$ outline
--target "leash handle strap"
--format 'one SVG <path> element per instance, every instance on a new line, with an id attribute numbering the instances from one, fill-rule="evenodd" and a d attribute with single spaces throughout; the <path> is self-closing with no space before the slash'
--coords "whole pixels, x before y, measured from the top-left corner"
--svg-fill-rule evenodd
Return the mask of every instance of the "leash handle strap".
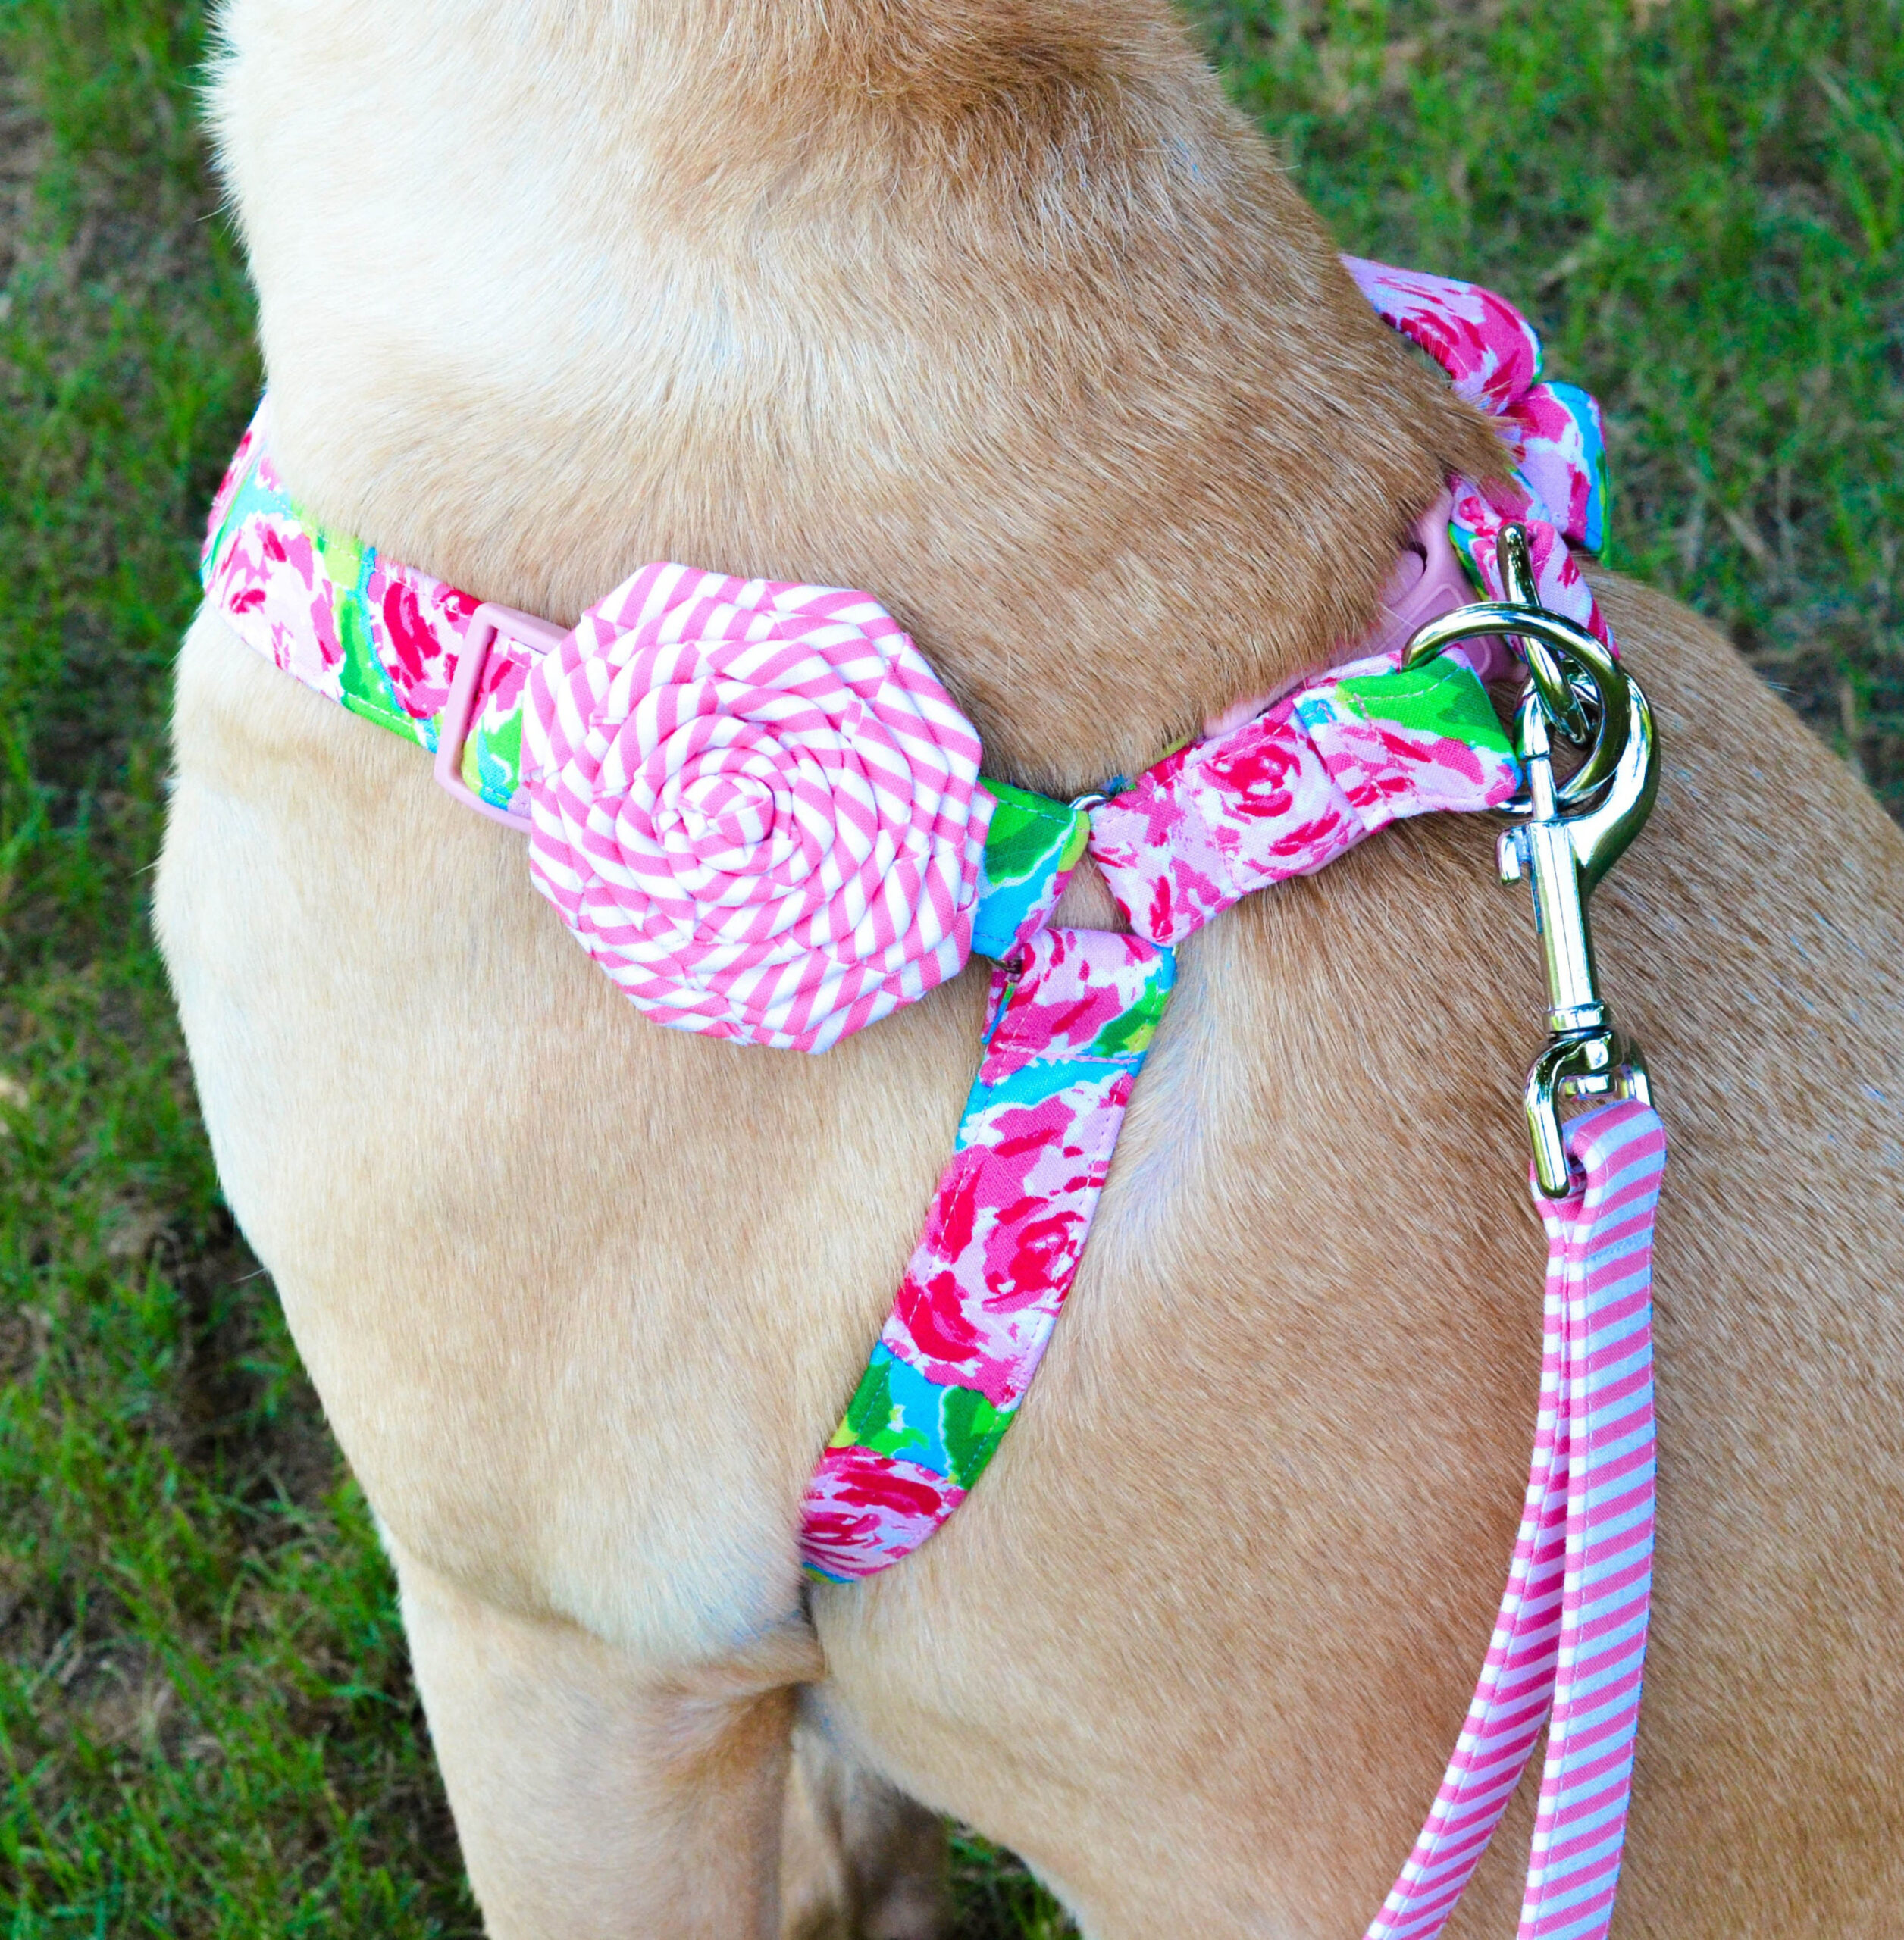
<path id="1" fill-rule="evenodd" d="M 1655 1465 L 1650 1318 L 1654 1221 L 1666 1150 L 1662 1123 L 1649 1106 L 1621 1102 L 1571 1122 L 1565 1131 L 1578 1188 L 1564 1200 L 1536 1199 L 1549 1238 L 1539 1413 L 1525 1504 L 1496 1626 L 1459 1740 L 1420 1836 L 1365 1940 L 1433 1940 L 1446 1923 L 1515 1789 L 1543 1723 L 1551 1721 L 1518 1940 L 1602 1940 L 1611 1916 L 1623 1851 L 1649 1617 L 1654 1532 Z"/>

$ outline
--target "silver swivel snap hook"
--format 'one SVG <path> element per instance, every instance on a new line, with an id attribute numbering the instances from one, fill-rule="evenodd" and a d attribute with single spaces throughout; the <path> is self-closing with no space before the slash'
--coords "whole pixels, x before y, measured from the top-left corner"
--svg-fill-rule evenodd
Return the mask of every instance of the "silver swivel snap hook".
<path id="1" fill-rule="evenodd" d="M 1499 837 L 1497 858 L 1503 882 L 1530 881 L 1547 975 L 1549 1040 L 1529 1070 L 1524 1098 L 1537 1182 L 1546 1197 L 1564 1197 L 1571 1187 L 1558 1109 L 1561 1099 L 1616 1097 L 1651 1103 L 1646 1067 L 1637 1045 L 1617 1032 L 1598 992 L 1587 898 L 1643 828 L 1656 798 L 1660 754 L 1650 709 L 1643 692 L 1602 644 L 1584 628 L 1539 603 L 1524 528 L 1511 524 L 1502 530 L 1497 549 L 1506 599 L 1469 605 L 1432 621 L 1416 632 L 1402 655 L 1404 668 L 1416 667 L 1464 639 L 1504 635 L 1527 665 L 1529 677 L 1517 712 L 1515 738 L 1527 777 L 1526 793 L 1505 808 L 1517 823 Z M 1556 734 L 1585 756 L 1564 783 L 1554 776 L 1552 740 Z"/>

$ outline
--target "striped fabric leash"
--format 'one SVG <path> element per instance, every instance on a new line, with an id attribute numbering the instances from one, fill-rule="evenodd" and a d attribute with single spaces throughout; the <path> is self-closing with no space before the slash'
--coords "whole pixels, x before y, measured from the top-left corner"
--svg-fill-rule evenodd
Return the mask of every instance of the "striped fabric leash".
<path id="1" fill-rule="evenodd" d="M 1520 1940 L 1594 1940 L 1607 1932 L 1617 1889 L 1630 1791 L 1650 1598 L 1655 1471 L 1650 1313 L 1653 1225 L 1666 1150 L 1662 1124 L 1650 1106 L 1621 1101 L 1568 1125 L 1567 1147 L 1579 1171 L 1579 1190 L 1560 1201 L 1536 1196 L 1549 1238 L 1539 1416 L 1526 1500 L 1498 1622 L 1458 1741 L 1420 1837 L 1365 1940 L 1433 1940 L 1446 1923 L 1517 1787 L 1543 1724 L 1552 1719 L 1519 1932 Z"/>

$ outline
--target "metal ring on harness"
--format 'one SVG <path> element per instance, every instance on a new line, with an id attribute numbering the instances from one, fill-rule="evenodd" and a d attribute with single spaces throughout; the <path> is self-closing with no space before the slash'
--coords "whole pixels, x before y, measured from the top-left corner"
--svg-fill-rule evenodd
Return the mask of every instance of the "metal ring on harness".
<path id="1" fill-rule="evenodd" d="M 1503 811 L 1517 818 L 1497 846 L 1502 881 L 1530 881 L 1547 971 L 1549 1040 L 1529 1071 L 1524 1098 L 1536 1178 L 1543 1194 L 1560 1198 L 1571 1189 L 1558 1109 L 1560 1099 L 1615 1096 L 1649 1102 L 1647 1074 L 1638 1046 L 1616 1032 L 1598 988 L 1586 898 L 1643 827 L 1657 796 L 1660 754 L 1651 709 L 1642 690 L 1599 640 L 1574 621 L 1541 607 L 1533 590 L 1524 530 L 1511 524 L 1502 532 L 1498 554 L 1502 579 L 1514 598 L 1463 606 L 1423 626 L 1404 649 L 1403 667 L 1414 668 L 1471 637 L 1503 635 L 1517 647 L 1530 677 L 1516 715 L 1516 743 L 1527 771 L 1527 792 Z M 1551 729 L 1587 750 L 1580 768 L 1563 783 L 1552 774 Z"/>

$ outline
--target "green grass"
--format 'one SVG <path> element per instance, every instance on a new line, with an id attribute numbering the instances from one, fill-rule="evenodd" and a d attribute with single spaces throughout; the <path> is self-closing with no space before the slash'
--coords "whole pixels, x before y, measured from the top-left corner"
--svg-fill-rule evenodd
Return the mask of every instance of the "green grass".
<path id="1" fill-rule="evenodd" d="M 146 921 L 147 878 L 161 821 L 165 671 L 189 612 L 200 512 L 255 393 L 248 296 L 193 126 L 193 85 L 205 48 L 199 9 L 155 0 L 0 0 L 0 1907 L 10 1940 L 73 1935 L 471 1934 L 476 1929 L 405 1667 L 388 1577 L 277 1314 L 218 1197 Z M 1492 282 L 1540 321 L 1554 369 L 1592 385 L 1609 408 L 1616 498 L 1614 559 L 1709 611 L 1896 810 L 1904 809 L 1904 687 L 1899 557 L 1904 515 L 1904 20 L 1896 3 L 1653 5 L 1235 3 L 1199 10 L 1239 96 L 1275 133 L 1346 247 Z M 1065 1930 L 1029 1880 L 978 1841 L 961 1841 L 956 1863 L 967 1939 Z"/>
<path id="2" fill-rule="evenodd" d="M 1608 411 L 1614 515 L 1610 559 L 1710 613 L 1822 735 L 1857 764 L 1895 813 L 1904 810 L 1904 12 L 1896 0 L 1830 0 L 1804 7 L 1764 0 L 1580 0 L 1563 9 L 1527 4 L 1381 5 L 1381 0 L 1234 1 L 1199 10 L 1241 100 L 1280 136 L 1300 182 L 1347 246 L 1381 258 L 1482 280 L 1518 302 L 1544 333 L 1550 370 L 1588 384 Z"/>

